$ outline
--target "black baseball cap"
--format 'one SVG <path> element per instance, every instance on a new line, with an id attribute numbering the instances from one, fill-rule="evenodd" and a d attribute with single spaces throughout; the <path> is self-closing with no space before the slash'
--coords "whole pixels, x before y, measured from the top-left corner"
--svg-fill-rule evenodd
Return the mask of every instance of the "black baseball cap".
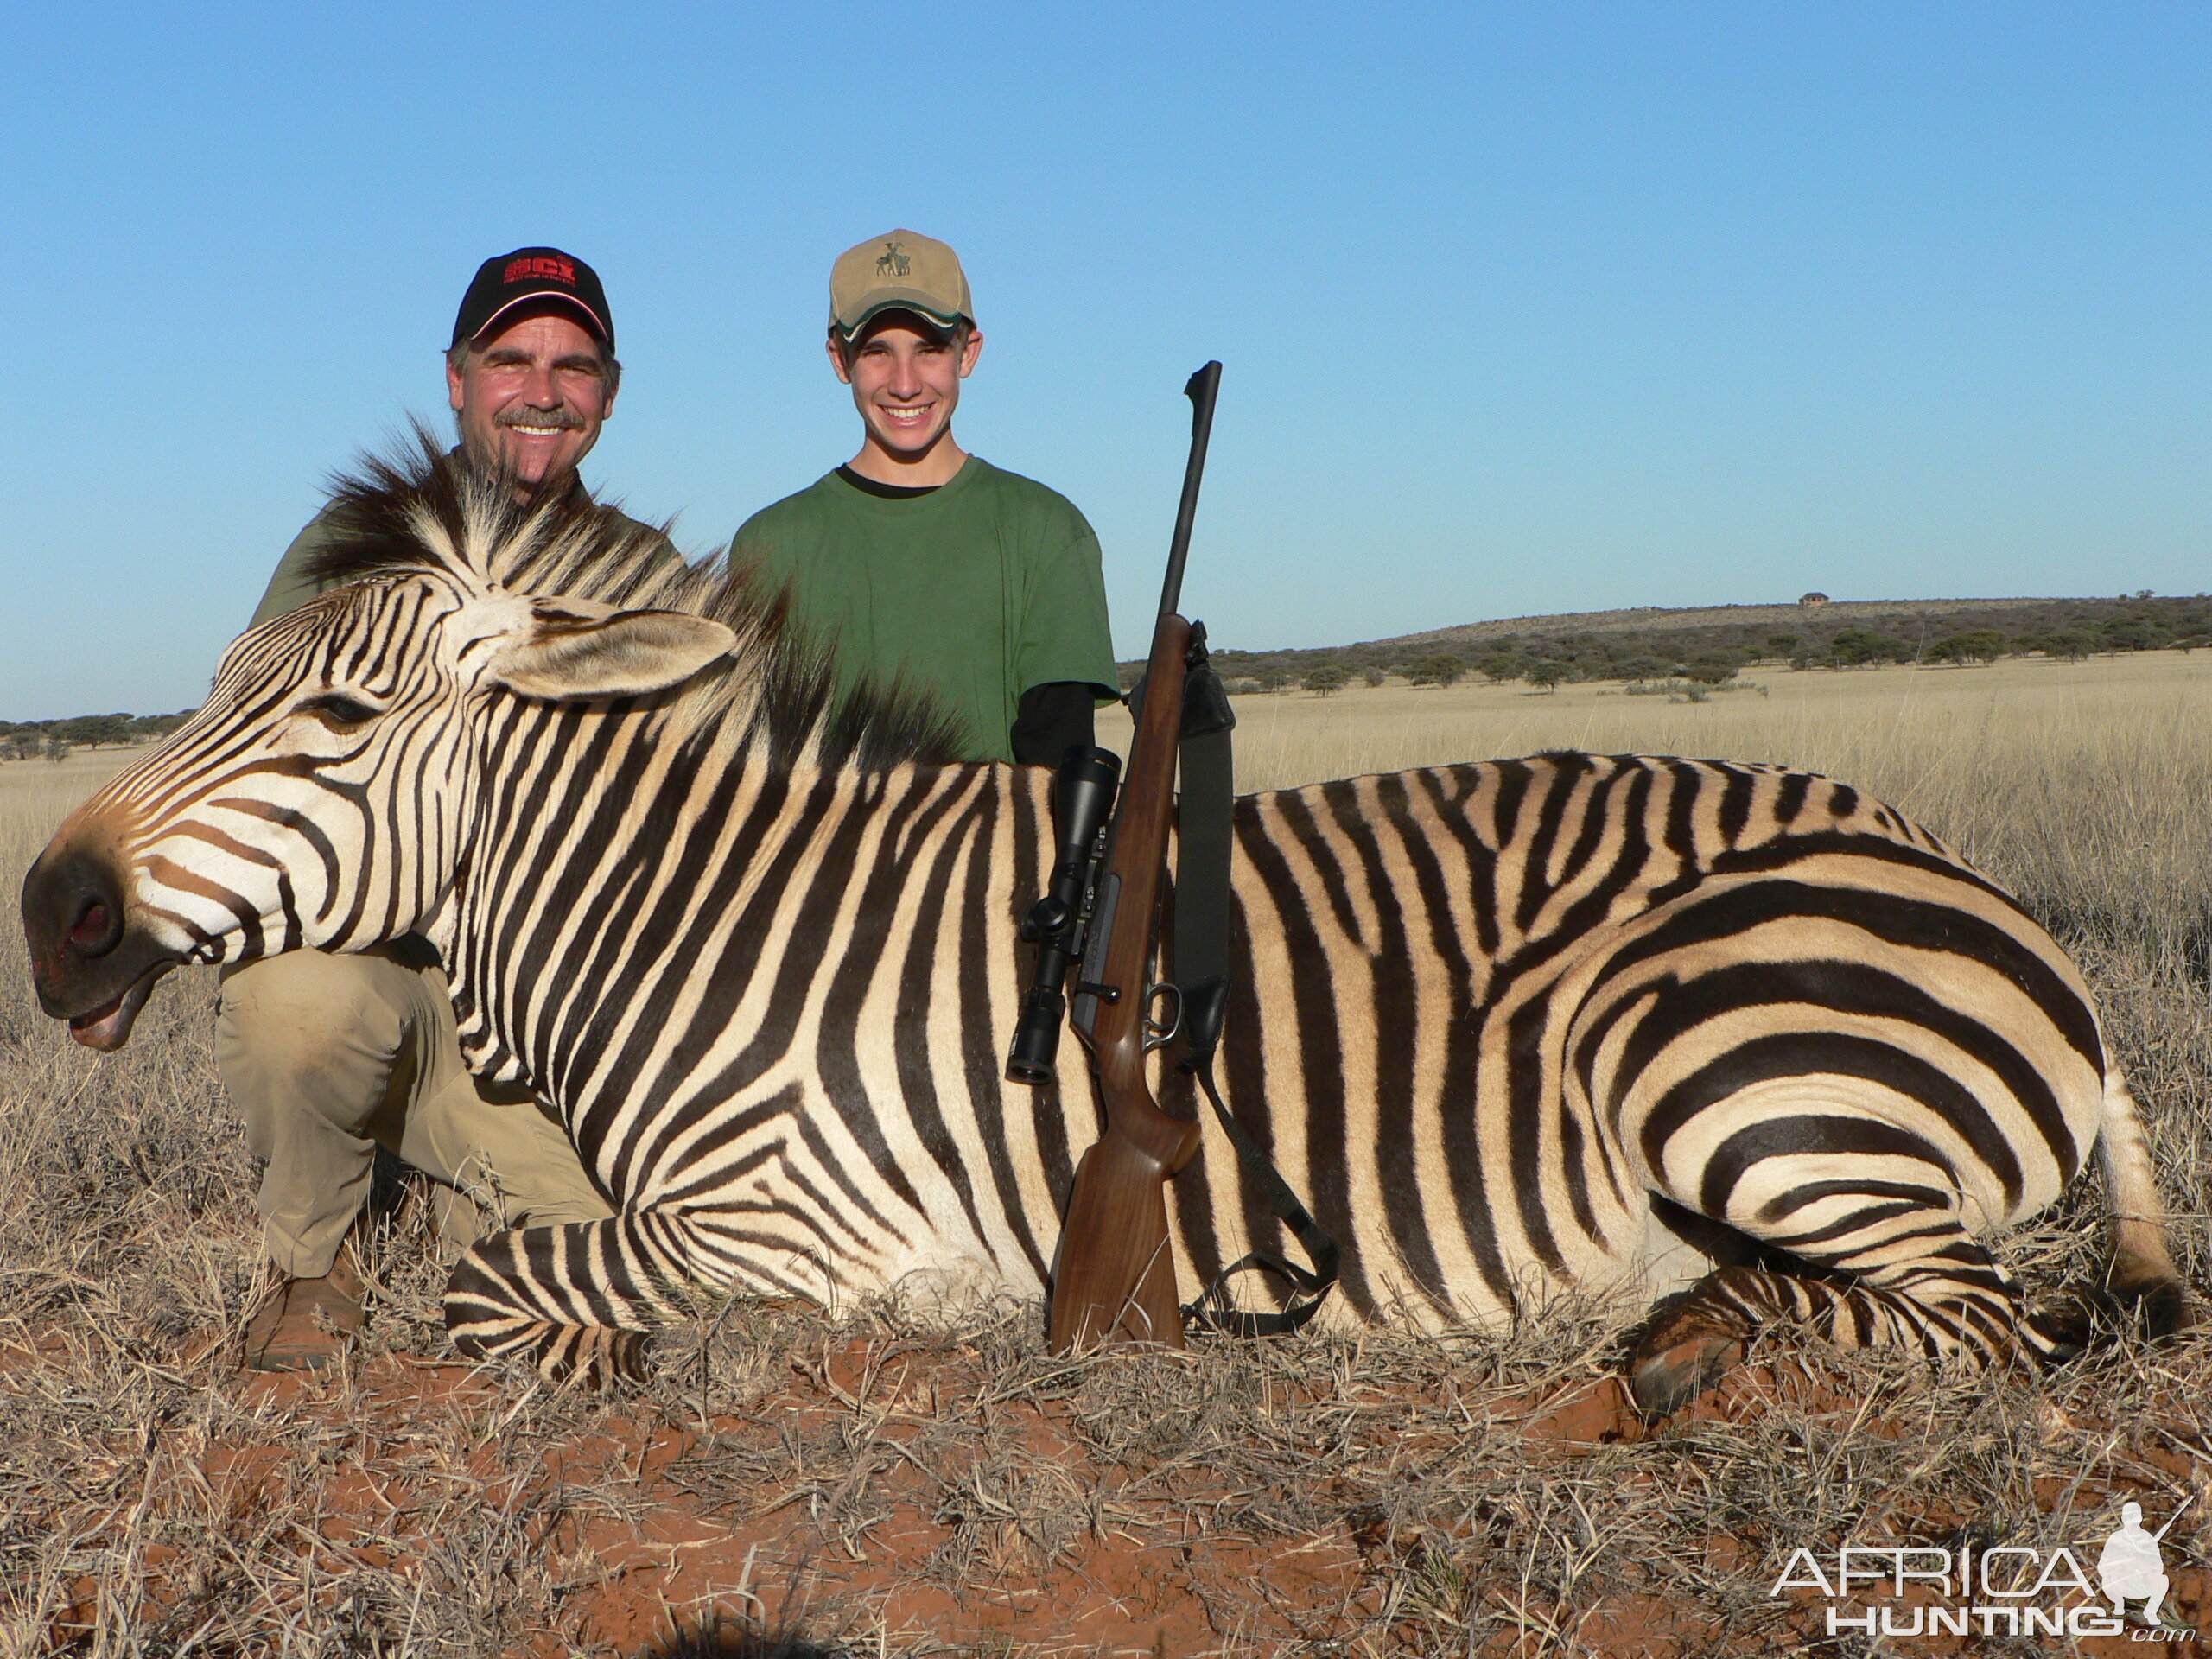
<path id="1" fill-rule="evenodd" d="M 576 312 L 581 321 L 613 353 L 614 340 L 611 313 L 599 277 L 588 264 L 557 248 L 524 247 L 484 262 L 466 292 L 457 315 L 451 347 L 476 338 L 512 308 L 531 300 L 550 299 L 563 302 Z"/>

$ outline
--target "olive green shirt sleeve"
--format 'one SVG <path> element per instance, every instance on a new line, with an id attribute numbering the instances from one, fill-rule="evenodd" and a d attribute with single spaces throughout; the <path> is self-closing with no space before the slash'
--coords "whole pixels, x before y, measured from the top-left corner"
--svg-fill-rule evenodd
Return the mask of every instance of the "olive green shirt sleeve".
<path id="1" fill-rule="evenodd" d="M 297 534 L 283 556 L 248 626 L 254 626 L 291 611 L 315 598 L 324 588 L 308 575 L 308 563 L 326 546 L 330 537 L 325 513 L 319 513 Z"/>

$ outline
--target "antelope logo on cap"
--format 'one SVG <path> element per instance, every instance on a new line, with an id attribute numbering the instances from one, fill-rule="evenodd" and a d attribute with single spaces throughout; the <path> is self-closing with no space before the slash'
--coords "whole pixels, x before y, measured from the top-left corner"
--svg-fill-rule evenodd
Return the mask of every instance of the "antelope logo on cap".
<path id="1" fill-rule="evenodd" d="M 893 238 L 886 241 L 885 252 L 876 260 L 875 271 L 879 276 L 891 276 L 903 277 L 911 275 L 912 263 L 899 239 Z"/>

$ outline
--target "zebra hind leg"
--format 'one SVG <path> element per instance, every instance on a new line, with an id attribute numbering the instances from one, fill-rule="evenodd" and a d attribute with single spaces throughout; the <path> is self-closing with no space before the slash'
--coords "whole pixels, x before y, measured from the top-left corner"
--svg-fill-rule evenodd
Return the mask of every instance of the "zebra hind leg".
<path id="1" fill-rule="evenodd" d="M 645 1211 L 598 1222 L 508 1230 L 485 1238 L 462 1255 L 451 1274 L 442 1303 L 448 1332 L 458 1351 L 473 1358 L 524 1358 L 549 1380 L 599 1387 L 643 1376 L 651 1328 L 680 1313 L 664 1292 L 682 1276 L 680 1240 L 668 1235 L 681 1224 Z"/>
<path id="2" fill-rule="evenodd" d="M 1982 1366 L 2018 1355 L 2053 1365 L 2134 1329 L 2158 1337 L 2188 1325 L 2191 1313 L 2166 1241 L 2166 1220 L 2137 1104 L 2116 1069 L 2107 1076 L 2097 1147 L 2112 1217 L 2111 1258 L 2101 1284 L 2075 1288 L 2046 1306 L 2028 1309 L 2018 1285 L 1938 1198 L 1942 1181 L 1932 1166 L 1927 1181 L 1852 1194 L 1824 1182 L 1818 1202 L 1803 1212 L 1759 1209 L 1727 1217 L 1732 1227 L 1793 1264 L 1779 1272 L 1766 1263 L 1723 1267 L 1656 1311 L 1630 1354 L 1630 1382 L 1640 1407 L 1654 1417 L 1676 1411 L 1742 1358 L 1760 1327 L 1785 1321 L 1808 1326 L 1845 1347 L 1915 1344 L 1933 1359 Z"/>
<path id="3" fill-rule="evenodd" d="M 1760 1329 L 1782 1323 L 1806 1326 L 1844 1348 L 1914 1345 L 1932 1359 L 1987 1365 L 2038 1342 L 2024 1324 L 2020 1287 L 1953 1217 L 1923 1211 L 1921 1222 L 1901 1238 L 1893 1225 L 1882 1229 L 1887 1247 L 1877 1243 L 1854 1254 L 1812 1251 L 1802 1243 L 1793 1252 L 1810 1270 L 1803 1274 L 1740 1265 L 1719 1268 L 1656 1309 L 1631 1351 L 1628 1367 L 1631 1392 L 1646 1416 L 1659 1418 L 1679 1409 L 1742 1359 Z M 1909 1241 L 1910 1255 L 1899 1260 L 1897 1246 Z"/>
<path id="4" fill-rule="evenodd" d="M 2172 1334 L 2194 1322 L 2183 1284 L 2168 1249 L 2166 1213 L 2156 1182 L 2145 1128 L 2131 1091 L 2115 1067 L 2107 1076 L 2098 1148 L 2111 1219 L 2110 1257 L 2101 1283 L 2069 1287 L 2055 1303 L 2037 1308 L 2027 1319 L 2028 1333 L 2044 1357 L 2054 1363 L 2136 1330 L 2153 1338 Z"/>

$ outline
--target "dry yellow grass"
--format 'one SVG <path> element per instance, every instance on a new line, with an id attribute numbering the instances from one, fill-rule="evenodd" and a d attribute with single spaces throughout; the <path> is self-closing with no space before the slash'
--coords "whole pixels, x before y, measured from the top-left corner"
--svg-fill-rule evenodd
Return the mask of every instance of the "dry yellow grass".
<path id="1" fill-rule="evenodd" d="M 733 1537 L 786 1536 L 835 1562 L 865 1555 L 926 1467 L 925 1516 L 949 1533 L 914 1579 L 950 1606 L 981 1571 L 1080 1588 L 1084 1548 L 1133 1538 L 1162 1560 L 1236 1543 L 1286 1562 L 1358 1552 L 1335 1614 L 1289 1617 L 1265 1567 L 1207 1609 L 1216 1651 L 1241 1653 L 1726 1654 L 1859 1650 L 1817 1637 L 1818 1611 L 1769 1599 L 1778 1561 L 1795 1546 L 1966 1539 L 2050 1544 L 2102 1536 L 2120 1495 L 2141 1494 L 2155 1521 L 2196 1497 L 2168 1538 L 2183 1620 L 2202 1617 L 2212 1486 L 2212 1355 L 2203 1337 L 2101 1356 L 2055 1376 L 1931 1384 L 1909 1360 L 1854 1362 L 1865 1412 L 1814 1396 L 1571 1458 L 1537 1452 L 1501 1417 L 1532 1393 L 1607 1370 L 1606 1334 L 1560 1316 L 1497 1341 L 1395 1338 L 1197 1345 L 1187 1357 L 1071 1370 L 1044 1363 L 1029 1318 L 945 1334 L 875 1313 L 836 1330 L 804 1313 L 733 1309 L 664 1344 L 655 1379 L 624 1401 L 575 1400 L 499 1371 L 454 1402 L 408 1405 L 423 1361 L 443 1352 L 431 1249 L 406 1213 L 372 1253 L 383 1292 L 365 1366 L 294 1397 L 241 1382 L 222 1359 L 256 1282 L 252 1177 L 207 1054 L 207 976 L 173 982 L 123 1055 L 86 1056 L 35 1011 L 13 921 L 0 929 L 0 1654 L 559 1652 L 594 1647 L 610 1595 L 689 1612 L 749 1610 L 655 1529 L 645 1446 L 681 1435 L 690 1449 L 667 1477 Z M 1238 699 L 1245 787 L 1565 746 L 1788 761 L 1850 779 L 1949 836 L 2023 895 L 2085 964 L 2150 1116 L 2185 1273 L 2206 1284 L 2205 1190 L 2212 1173 L 2211 657 L 2160 653 L 2082 664 L 1751 676 L 1766 686 L 1677 705 L 1606 687 L 1403 689 Z M 943 1364 L 919 1437 L 893 1449 L 882 1408 L 788 1415 L 791 1368 L 864 1338 Z M 18 873 L 69 804 L 124 756 L 0 765 L 0 869 Z M 891 1623 L 883 1600 L 814 1599 L 808 1628 L 866 1653 L 978 1651 L 976 1633 Z M 2101 1204 L 2082 1192 L 2005 1247 L 2039 1287 L 2094 1266 Z M 603 1443 L 619 1450 L 612 1472 L 547 1467 Z M 1019 1630 L 987 1650 L 1027 1652 Z M 646 1540 L 622 1560 L 608 1537 Z"/>
<path id="2" fill-rule="evenodd" d="M 2204 927 L 2212 895 L 2212 849 L 2205 833 L 2205 804 L 2212 799 L 2212 652 L 2156 652 L 2074 664 L 2031 658 L 1987 667 L 1747 671 L 1745 684 L 1697 703 L 1625 693 L 1618 684 L 1564 686 L 1548 694 L 1515 685 L 1351 688 L 1325 698 L 1304 692 L 1236 697 L 1238 786 L 1249 791 L 1347 775 L 1560 748 L 1769 761 L 1819 771 L 1865 789 L 1942 834 L 2061 921 L 2084 903 L 2155 924 L 2163 938 Z M 1118 745 L 1128 726 L 1116 710 L 1102 719 L 1102 741 Z"/>
<path id="3" fill-rule="evenodd" d="M 1987 780 L 2028 767 L 2171 762 L 2212 728 L 2212 654 L 2159 652 L 2071 664 L 2034 658 L 1967 669 L 1892 667 L 1846 671 L 1746 670 L 1742 684 L 1698 703 L 1625 693 L 1618 683 L 1565 685 L 1552 692 L 1465 682 L 1449 688 L 1352 687 L 1325 697 L 1302 691 L 1236 697 L 1239 787 L 1256 791 L 1357 773 L 1563 748 L 1775 761 L 1843 777 L 1930 823 L 1967 804 Z M 1116 710 L 1102 718 L 1102 729 L 1128 730 Z M 1974 825 L 1959 822 L 1947 832 L 1966 837 Z"/>
<path id="4" fill-rule="evenodd" d="M 78 751 L 59 764 L 41 760 L 0 762 L 0 848 L 6 855 L 5 868 L 19 877 L 29 859 L 70 810 L 141 750 L 112 748 Z"/>

